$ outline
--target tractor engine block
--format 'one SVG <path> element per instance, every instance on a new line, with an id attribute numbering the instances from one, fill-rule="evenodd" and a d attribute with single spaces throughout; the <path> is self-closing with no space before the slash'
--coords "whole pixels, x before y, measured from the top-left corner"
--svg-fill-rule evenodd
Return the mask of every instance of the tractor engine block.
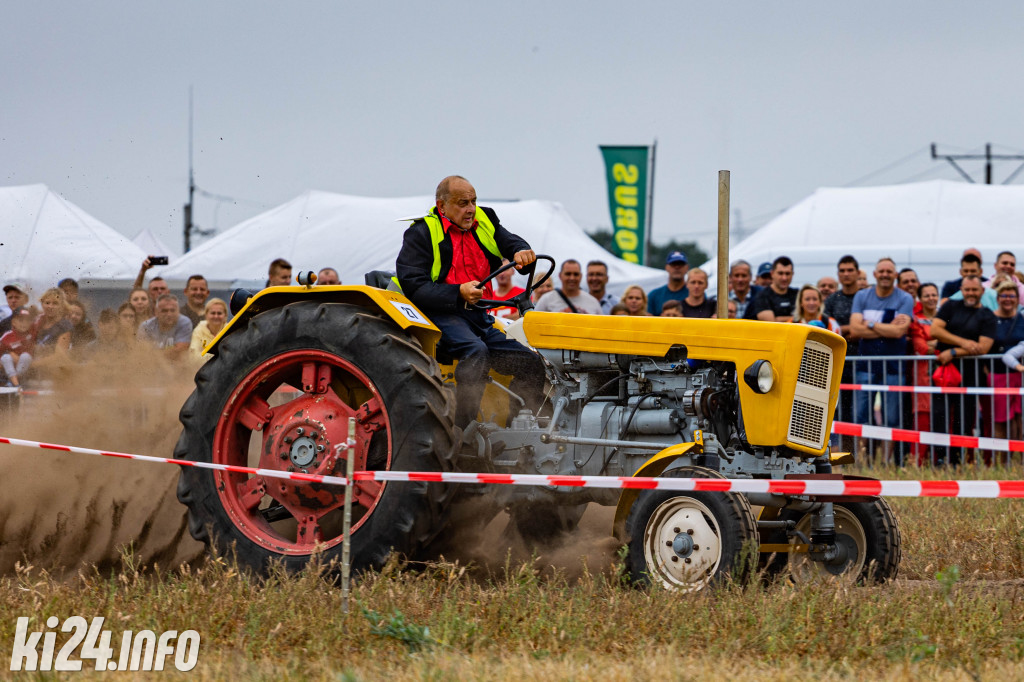
<path id="1" fill-rule="evenodd" d="M 580 438 L 663 443 L 667 446 L 692 440 L 697 430 L 714 435 L 723 445 L 739 437 L 737 418 L 738 395 L 733 365 L 686 360 L 684 348 L 676 347 L 665 359 L 561 350 L 543 350 L 539 351 L 555 371 L 555 383 L 565 408 L 556 416 L 555 431 Z M 573 469 L 585 474 L 623 474 L 636 464 L 622 459 L 645 459 L 653 453 L 648 449 L 576 445 Z"/>

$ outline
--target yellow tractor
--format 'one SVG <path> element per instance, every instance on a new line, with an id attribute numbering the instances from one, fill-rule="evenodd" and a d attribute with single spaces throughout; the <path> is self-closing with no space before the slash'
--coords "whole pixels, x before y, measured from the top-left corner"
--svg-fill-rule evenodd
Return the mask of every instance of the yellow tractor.
<path id="1" fill-rule="evenodd" d="M 547 371 L 547 399 L 537 413 L 529 412 L 499 376 L 489 385 L 477 420 L 463 434 L 454 429 L 449 359 L 436 357 L 440 332 L 422 311 L 380 277 L 373 286 L 271 287 L 248 299 L 206 351 L 213 357 L 196 374 L 196 389 L 180 411 L 184 429 L 174 455 L 184 459 L 324 475 L 344 475 L 348 418 L 356 417 L 355 470 L 446 471 L 584 475 L 782 479 L 843 479 L 833 468 L 850 456 L 831 454 L 828 442 L 846 349 L 843 338 L 814 326 L 730 320 L 578 315 L 532 311 L 530 289 L 503 305 L 516 305 L 523 315 L 505 331 L 537 350 Z M 510 525 L 525 539 L 543 545 L 573 530 L 587 503 L 616 506 L 614 533 L 628 546 L 627 567 L 633 581 L 693 592 L 759 565 L 768 573 L 786 572 L 796 581 L 834 575 L 868 583 L 896 577 L 901 553 L 900 531 L 884 499 L 730 493 L 363 481 L 354 485 L 351 562 L 355 570 L 379 568 L 393 551 L 416 558 L 446 529 L 453 500 L 472 497 L 510 515 Z M 261 574 L 275 561 L 297 570 L 318 553 L 328 559 L 341 555 L 343 490 L 335 486 L 184 467 L 177 496 L 188 508 L 190 534 Z"/>

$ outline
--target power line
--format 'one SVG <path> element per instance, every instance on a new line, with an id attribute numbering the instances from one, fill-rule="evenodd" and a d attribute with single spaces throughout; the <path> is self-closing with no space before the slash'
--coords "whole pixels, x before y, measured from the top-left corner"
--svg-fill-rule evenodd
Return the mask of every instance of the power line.
<path id="1" fill-rule="evenodd" d="M 1024 150 L 1009 146 L 997 143 L 993 143 L 993 148 L 1000 148 L 1008 151 L 1017 153 L 1024 154 Z"/>
<path id="2" fill-rule="evenodd" d="M 945 167 L 941 166 L 930 166 L 925 170 L 899 180 L 896 184 L 902 184 L 912 182 L 927 176 L 938 171 L 949 170 Z"/>
<path id="3" fill-rule="evenodd" d="M 917 149 L 905 156 L 876 170 L 847 183 L 842 187 L 850 187 L 895 168 L 910 160 L 919 154 L 928 149 L 927 145 Z"/>
<path id="4" fill-rule="evenodd" d="M 254 200 L 235 197 L 214 193 L 196 186 L 195 189 L 198 194 L 206 198 L 221 202 L 227 202 L 239 204 L 247 204 L 255 207 L 264 208 L 268 207 L 266 203 Z"/>
<path id="5" fill-rule="evenodd" d="M 910 153 L 898 159 L 842 185 L 842 187 L 851 187 L 896 168 L 929 149 L 925 145 L 916 149 Z M 787 206 L 782 208 L 766 212 L 745 219 L 745 231 L 752 232 L 761 227 L 788 210 L 792 206 Z"/>

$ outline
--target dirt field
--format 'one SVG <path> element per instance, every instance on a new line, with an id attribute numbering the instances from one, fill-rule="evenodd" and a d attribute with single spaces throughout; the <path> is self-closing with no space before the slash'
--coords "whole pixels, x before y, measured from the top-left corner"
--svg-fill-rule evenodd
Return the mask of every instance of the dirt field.
<path id="1" fill-rule="evenodd" d="M 382 575 L 367 576 L 353 590 L 350 614 L 343 614 L 339 588 L 315 575 L 277 576 L 263 584 L 239 575 L 225 559 L 207 560 L 185 529 L 184 512 L 174 496 L 176 467 L 2 446 L 0 456 L 6 486 L 0 504 L 0 603 L 7 618 L 0 620 L 0 653 L 10 651 L 16 617 L 105 616 L 111 629 L 195 630 L 203 636 L 198 677 L 345 679 L 783 679 L 811 675 L 823 679 L 1012 679 L 1024 676 L 1024 503 L 1006 500 L 891 499 L 904 535 L 900 580 L 883 586 L 756 584 L 690 597 L 636 590 L 620 583 L 617 543 L 610 537 L 611 509 L 590 507 L 570 543 L 535 558 L 506 542 L 500 517 L 476 538 L 462 534 L 442 561 L 423 567 L 390 566 Z M 147 356 L 75 377 L 77 391 L 27 399 L 19 417 L 2 428 L 1 435 L 156 455 L 169 455 L 178 434 L 177 409 L 191 389 L 191 373 L 174 372 Z M 962 469 L 959 478 L 1022 478 L 1020 467 L 1006 471 Z M 873 471 L 880 478 L 936 477 L 931 472 Z M 169 398 L 146 388 L 156 378 L 165 384 Z"/>

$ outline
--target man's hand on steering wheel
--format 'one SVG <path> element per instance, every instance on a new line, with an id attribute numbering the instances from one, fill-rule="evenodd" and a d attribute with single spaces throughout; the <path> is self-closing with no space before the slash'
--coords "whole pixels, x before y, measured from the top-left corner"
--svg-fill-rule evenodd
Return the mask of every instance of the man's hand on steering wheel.
<path id="1" fill-rule="evenodd" d="M 459 291 L 461 298 L 470 304 L 474 304 L 482 298 L 483 290 L 479 281 L 473 280 L 473 281 L 462 283 L 460 286 Z"/>
<path id="2" fill-rule="evenodd" d="M 516 265 L 516 269 L 520 270 L 536 261 L 536 253 L 532 250 L 523 250 L 515 253 L 513 259 Z"/>
<path id="3" fill-rule="evenodd" d="M 522 312 L 524 303 L 532 310 L 532 305 L 529 301 L 530 294 L 551 276 L 555 268 L 555 261 L 551 256 L 543 255 L 538 256 L 531 250 L 526 250 L 515 253 L 513 261 L 506 263 L 479 282 L 470 282 L 460 285 L 460 296 L 472 306 L 478 309 L 485 310 L 497 307 L 514 306 Z M 507 300 L 495 300 L 485 299 L 481 297 L 483 285 L 494 278 L 499 274 L 514 267 L 520 269 L 520 262 L 525 262 L 527 268 L 538 260 L 550 261 L 550 268 L 544 276 L 538 279 L 532 276 L 525 291 Z M 471 300 L 467 291 L 467 287 L 480 287 L 476 289 L 477 295 Z"/>

